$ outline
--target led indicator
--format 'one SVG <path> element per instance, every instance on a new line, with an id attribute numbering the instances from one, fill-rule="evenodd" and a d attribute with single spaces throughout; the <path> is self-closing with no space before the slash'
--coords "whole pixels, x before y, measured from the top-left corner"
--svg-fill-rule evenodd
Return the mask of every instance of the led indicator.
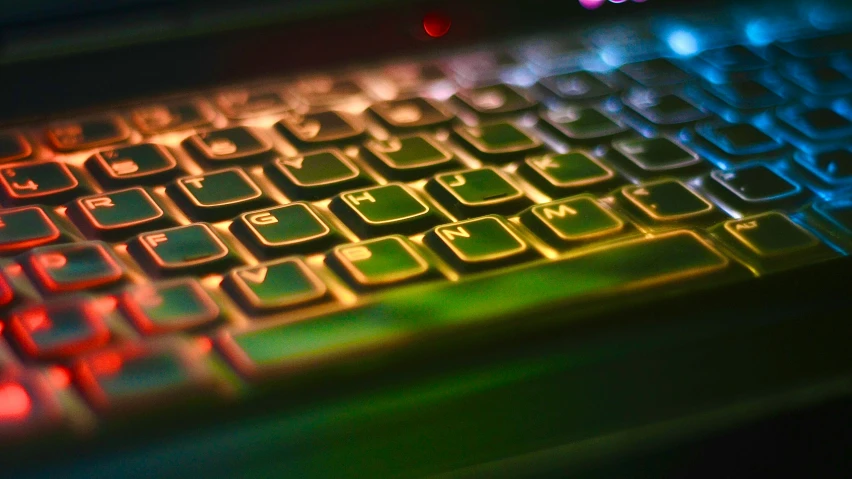
<path id="1" fill-rule="evenodd" d="M 451 25 L 451 21 L 448 16 L 438 13 L 433 12 L 426 15 L 423 20 L 423 28 L 427 35 L 434 38 L 438 38 L 447 34 Z"/>

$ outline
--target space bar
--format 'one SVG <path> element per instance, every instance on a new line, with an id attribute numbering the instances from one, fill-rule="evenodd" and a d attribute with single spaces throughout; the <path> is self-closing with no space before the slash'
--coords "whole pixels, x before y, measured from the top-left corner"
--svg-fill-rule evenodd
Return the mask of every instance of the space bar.
<path id="1" fill-rule="evenodd" d="M 607 296 L 618 292 L 692 278 L 716 272 L 728 266 L 728 260 L 695 234 L 686 230 L 651 237 L 635 239 L 567 258 L 537 263 L 520 268 L 452 283 L 444 282 L 404 288 L 382 297 L 373 304 L 321 318 L 259 330 L 221 335 L 219 345 L 234 365 L 248 376 L 280 370 L 292 370 L 341 356 L 396 347 L 426 334 L 446 331 L 480 322 L 485 326 L 488 321 L 552 304 L 591 297 Z"/>

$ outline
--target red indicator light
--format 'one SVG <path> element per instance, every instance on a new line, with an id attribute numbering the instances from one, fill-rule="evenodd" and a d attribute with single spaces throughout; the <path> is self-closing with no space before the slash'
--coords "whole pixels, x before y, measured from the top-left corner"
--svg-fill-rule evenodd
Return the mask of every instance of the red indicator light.
<path id="1" fill-rule="evenodd" d="M 451 25 L 451 21 L 448 16 L 438 13 L 433 12 L 426 15 L 423 20 L 423 26 L 424 30 L 430 37 L 437 38 L 441 37 L 447 34 Z"/>
<path id="2" fill-rule="evenodd" d="M 24 388 L 20 385 L 16 383 L 8 383 L 0 385 L 0 420 L 12 420 L 25 418 L 29 413 L 32 407 L 30 397 Z"/>

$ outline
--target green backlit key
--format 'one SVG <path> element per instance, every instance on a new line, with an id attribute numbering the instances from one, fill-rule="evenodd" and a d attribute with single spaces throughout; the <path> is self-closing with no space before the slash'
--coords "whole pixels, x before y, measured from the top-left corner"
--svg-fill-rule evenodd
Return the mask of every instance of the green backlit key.
<path id="1" fill-rule="evenodd" d="M 638 138 L 617 141 L 613 142 L 613 148 L 621 155 L 612 155 L 612 161 L 623 160 L 619 163 L 627 169 L 640 176 L 657 175 L 661 173 L 690 173 L 701 167 L 702 163 L 698 155 L 682 146 L 666 138 Z"/>
<path id="2" fill-rule="evenodd" d="M 142 230 L 160 229 L 174 224 L 171 219 L 147 190 L 141 187 L 135 187 L 103 194 L 80 198 L 68 205 L 67 214 L 88 237 L 112 240 L 124 239 Z"/>
<path id="3" fill-rule="evenodd" d="M 333 199 L 329 209 L 361 238 L 385 235 L 390 233 L 413 234 L 422 232 L 438 223 L 441 219 L 433 209 L 406 186 L 399 184 L 390 184 L 365 189 L 346 192 Z"/>
<path id="4" fill-rule="evenodd" d="M 453 154 L 430 137 L 422 135 L 414 135 L 405 137 L 393 138 L 386 141 L 370 141 L 366 143 L 365 155 L 374 167 L 387 177 L 404 181 L 419 179 L 451 167 L 458 164 L 454 161 Z"/>
<path id="5" fill-rule="evenodd" d="M 626 131 L 626 127 L 618 123 L 595 108 L 589 107 L 582 108 L 576 107 L 571 107 L 556 111 L 550 111 L 544 115 L 545 123 L 558 133 L 576 142 L 583 142 L 594 143 L 603 141 Z"/>
<path id="6" fill-rule="evenodd" d="M 597 203 L 592 196 L 577 196 L 571 198 L 531 207 L 520 215 L 521 222 L 535 234 L 557 248 L 563 248 L 585 241 L 619 233 L 626 229 L 623 221 Z"/>
<path id="7" fill-rule="evenodd" d="M 331 149 L 292 158 L 279 159 L 264 169 L 270 177 L 288 196 L 294 199 L 317 200 L 327 198 L 343 191 L 368 185 L 372 183 L 353 162 L 337 150 Z"/>
<path id="8" fill-rule="evenodd" d="M 505 163 L 522 159 L 527 155 L 542 149 L 542 143 L 539 139 L 529 134 L 513 124 L 506 122 L 492 123 L 472 127 L 464 125 L 459 126 L 454 129 L 456 135 L 468 148 L 472 155 L 483 161 L 499 163 Z"/>
<path id="9" fill-rule="evenodd" d="M 296 258 L 286 258 L 278 261 L 233 270 L 227 277 L 225 286 L 229 293 L 246 309 L 252 311 L 267 311 L 307 305 L 323 299 L 327 293 L 326 285 L 307 267 L 303 260 Z"/>
<path id="10" fill-rule="evenodd" d="M 513 214 L 528 206 L 532 203 L 514 183 L 500 170 L 490 167 L 438 175 L 427 183 L 426 190 L 457 218 L 467 218 L 488 213 Z"/>
<path id="11" fill-rule="evenodd" d="M 437 282 L 403 288 L 378 297 L 375 303 L 322 318 L 238 333 L 225 333 L 217 339 L 229 359 L 246 377 L 255 378 L 282 373 L 291 373 L 307 365 L 312 366 L 334 358 L 348 362 L 355 354 L 363 361 L 369 351 L 380 351 L 443 334 L 455 341 L 459 336 L 450 333 L 466 326 L 478 332 L 493 331 L 489 326 L 498 318 L 518 317 L 520 324 L 530 324 L 529 311 L 561 304 L 567 307 L 596 294 L 598 299 L 616 298 L 623 291 L 685 284 L 727 271 L 729 261 L 694 233 L 679 231 L 656 236 L 634 239 L 554 261 L 539 262 L 515 269 L 511 274 L 497 274 L 466 278 L 458 282 Z M 498 328 L 515 335 L 516 328 Z M 506 294 L 509 290 L 520 294 Z"/>
<path id="12" fill-rule="evenodd" d="M 218 306 L 195 279 L 186 278 L 167 282 L 146 284 L 132 287 L 119 296 L 119 304 L 122 310 L 140 331 L 147 334 L 156 334 L 193 329 L 214 323 L 219 316 L 220 311 Z"/>
<path id="13" fill-rule="evenodd" d="M 27 253 L 24 265 L 34 282 L 46 293 L 59 293 L 84 290 L 115 284 L 124 278 L 124 269 L 108 246 L 100 242 L 81 242 L 77 243 L 47 246 L 35 249 Z"/>
<path id="14" fill-rule="evenodd" d="M 326 263 L 338 274 L 356 289 L 365 289 L 394 284 L 398 284 L 426 277 L 430 270 L 429 263 L 421 256 L 407 239 L 401 236 L 390 236 L 347 245 L 337 246 L 326 258 Z"/>
<path id="15" fill-rule="evenodd" d="M 193 272 L 201 274 L 223 269 L 233 264 L 235 260 L 228 247 L 210 225 L 201 222 L 143 234 L 129 242 L 128 249 L 140 265 L 151 274 L 168 275 Z"/>
<path id="16" fill-rule="evenodd" d="M 606 166 L 596 159 L 583 152 L 571 152 L 563 154 L 554 154 L 541 157 L 528 158 L 520 166 L 519 173 L 529 182 L 539 189 L 552 197 L 563 197 L 574 193 L 596 191 L 602 192 L 608 190 L 618 182 L 617 177 L 613 170 Z"/>
<path id="17" fill-rule="evenodd" d="M 191 218 L 198 220 L 216 221 L 231 217 L 242 211 L 256 209 L 267 205 L 271 202 L 244 170 L 236 168 L 230 168 L 201 175 L 181 178 L 177 180 L 166 189 L 168 193 Z"/>
<path id="18" fill-rule="evenodd" d="M 12 253 L 44 245 L 60 239 L 61 234 L 55 223 L 41 207 L 34 206 L 0 210 L 0 253 Z"/>
<path id="19" fill-rule="evenodd" d="M 449 263 L 461 270 L 471 272 L 515 263 L 535 257 L 537 253 L 499 216 L 487 216 L 440 226 L 432 230 L 426 235 L 423 241 Z"/>
<path id="20" fill-rule="evenodd" d="M 666 179 L 642 185 L 625 187 L 620 193 L 625 207 L 645 223 L 652 224 L 662 224 L 675 222 L 680 226 L 686 223 L 693 224 L 704 224 L 720 220 L 722 213 L 711 203 L 682 183 L 676 180 Z"/>
<path id="21" fill-rule="evenodd" d="M 243 214 L 231 224 L 230 229 L 240 240 L 257 254 L 263 257 L 279 256 L 283 253 L 305 253 L 322 251 L 340 241 L 340 235 L 333 229 L 326 222 L 309 203 L 298 202 Z"/>

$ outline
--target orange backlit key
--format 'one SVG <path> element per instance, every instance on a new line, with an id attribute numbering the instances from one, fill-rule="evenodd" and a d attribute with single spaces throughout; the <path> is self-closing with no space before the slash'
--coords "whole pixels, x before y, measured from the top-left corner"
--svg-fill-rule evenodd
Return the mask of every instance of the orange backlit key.
<path id="1" fill-rule="evenodd" d="M 12 302 L 14 298 L 14 291 L 9 281 L 4 274 L 0 273 L 0 307 L 4 307 Z M 0 328 L 0 332 L 2 332 L 2 328 Z"/>
<path id="2" fill-rule="evenodd" d="M 54 222 L 41 207 L 33 206 L 4 210 L 0 210 L 0 253 L 16 252 L 47 244 L 60 238 L 61 234 Z"/>
<path id="3" fill-rule="evenodd" d="M 9 204 L 30 204 L 34 203 L 53 204 L 65 202 L 80 193 L 83 188 L 76 176 L 64 163 L 48 161 L 15 166 L 11 166 L 0 169 L 0 196 Z"/>
<path id="4" fill-rule="evenodd" d="M 29 157 L 32 154 L 33 150 L 29 142 L 19 133 L 15 131 L 0 132 L 0 162 L 5 163 L 15 161 Z"/>
<path id="5" fill-rule="evenodd" d="M 195 280 L 187 278 L 156 284 L 147 284 L 133 287 L 120 296 L 120 307 L 131 319 L 141 331 L 151 334 L 196 328 L 214 322 L 219 316 L 219 307 Z"/>
<path id="6" fill-rule="evenodd" d="M 46 131 L 47 140 L 56 151 L 67 152 L 102 146 L 126 140 L 130 135 L 130 130 L 124 121 L 118 117 L 105 115 L 78 120 L 59 122 L 52 124 Z"/>
<path id="7" fill-rule="evenodd" d="M 102 346 L 108 342 L 110 334 L 103 317 L 103 311 L 99 302 L 84 298 L 73 300 L 66 300 L 45 305 L 32 306 L 17 310 L 11 314 L 8 326 L 12 337 L 27 355 L 40 359 L 55 359 L 70 356 Z"/>
<path id="8" fill-rule="evenodd" d="M 44 292 L 53 293 L 76 291 L 109 285 L 120 281 L 124 275 L 124 269 L 106 244 L 99 242 L 82 242 L 73 244 L 52 246 L 38 248 L 27 253 L 24 265 L 33 280 Z"/>

